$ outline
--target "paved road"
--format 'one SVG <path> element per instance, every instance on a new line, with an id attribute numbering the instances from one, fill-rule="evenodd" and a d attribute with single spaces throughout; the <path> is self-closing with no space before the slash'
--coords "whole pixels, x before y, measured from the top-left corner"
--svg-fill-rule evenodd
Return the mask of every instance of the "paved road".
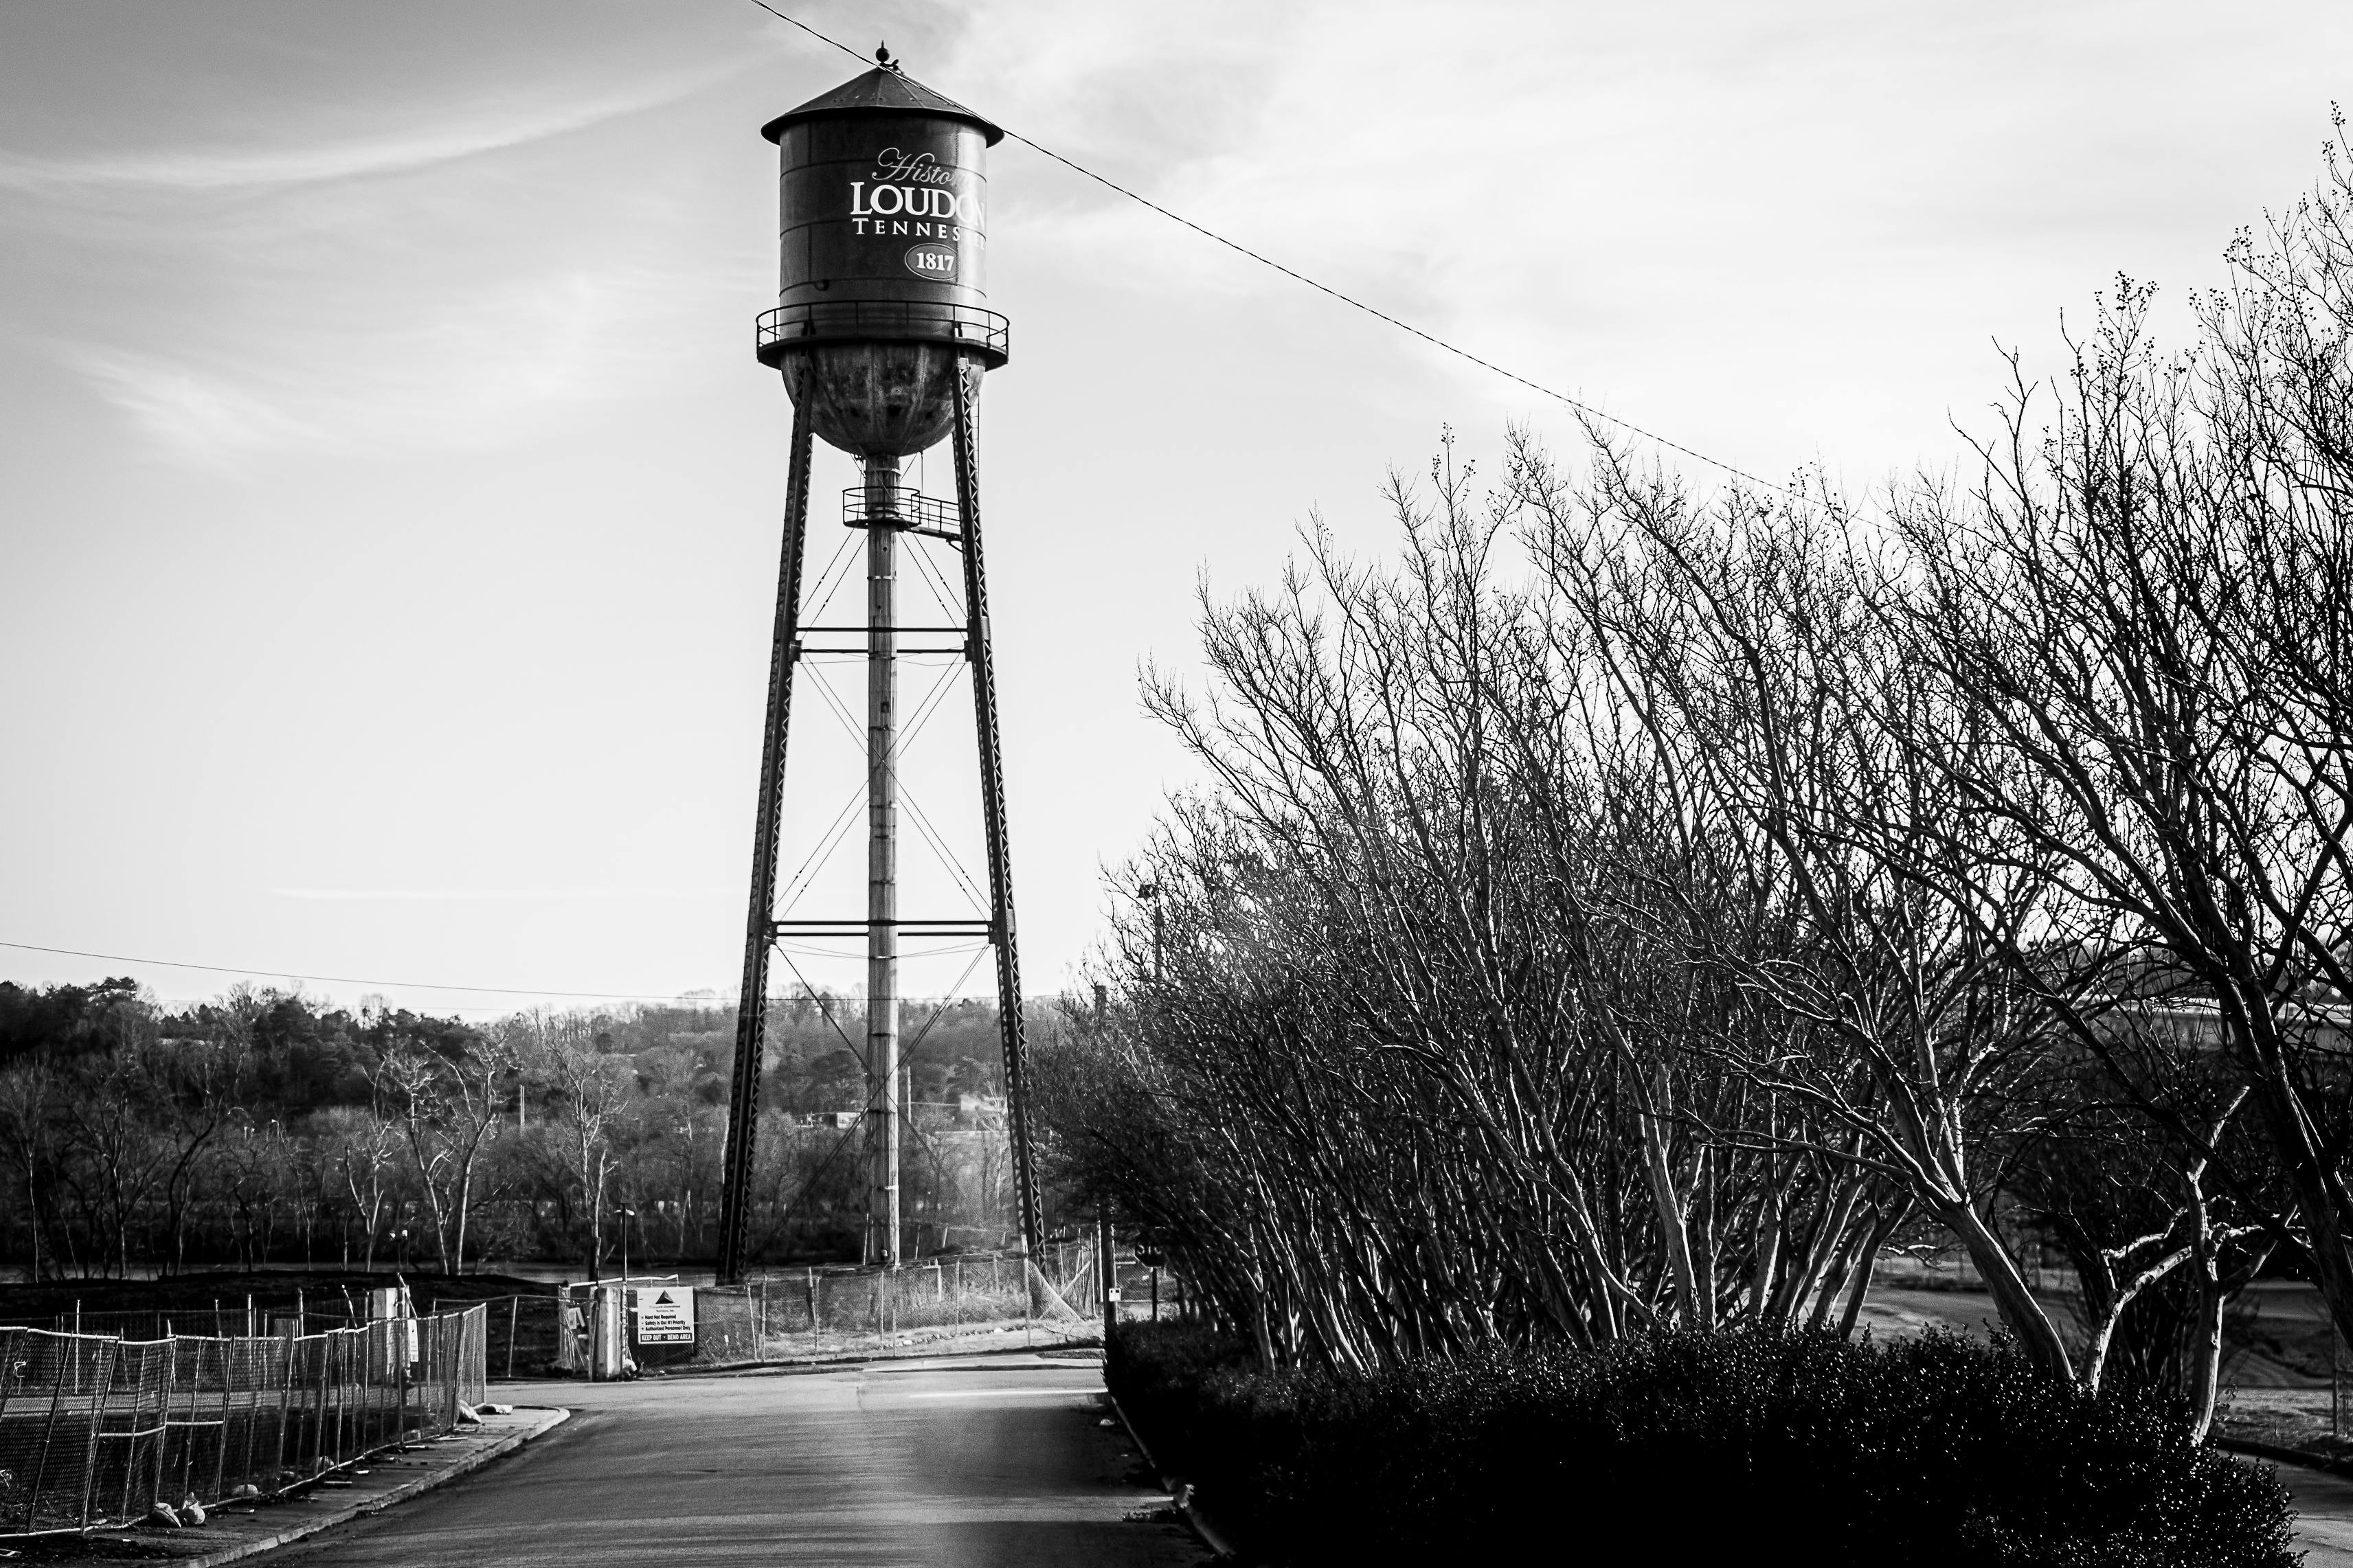
<path id="1" fill-rule="evenodd" d="M 476 1475 L 274 1557 L 271 1568 L 468 1568 L 769 1564 L 1103 1565 L 1107 1568 L 1193 1568 L 1208 1555 L 1178 1524 L 1124 1518 L 1166 1502 L 1141 1472 L 1122 1428 L 1103 1429 L 1101 1371 L 1090 1363 L 997 1356 L 881 1365 L 822 1374 L 659 1378 L 629 1384 L 499 1384 L 497 1398 L 571 1405 L 576 1413 L 564 1426 Z"/>
<path id="2" fill-rule="evenodd" d="M 2297 1511 L 2295 1548 L 2305 1552 L 2305 1568 L 2347 1568 L 2353 1563 L 2353 1480 L 2297 1467 L 2282 1466 L 2279 1473 L 2290 1487 Z"/>

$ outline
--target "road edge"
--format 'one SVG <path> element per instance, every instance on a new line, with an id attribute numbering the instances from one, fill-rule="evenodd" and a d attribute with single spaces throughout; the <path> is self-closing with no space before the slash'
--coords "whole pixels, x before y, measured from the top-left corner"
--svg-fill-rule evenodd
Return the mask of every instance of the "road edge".
<path id="1" fill-rule="evenodd" d="M 2330 1474 L 2341 1479 L 2353 1478 L 2353 1462 L 2344 1458 L 2326 1456 L 2242 1438 L 2214 1436 L 2209 1439 L 2210 1447 L 2244 1458 L 2261 1458 L 2278 1464 Z"/>
<path id="2" fill-rule="evenodd" d="M 358 1519 L 372 1517 L 389 1508 L 470 1473 L 542 1436 L 568 1420 L 571 1409 L 548 1406 L 545 1417 L 529 1428 L 513 1432 L 445 1469 L 419 1476 L 363 1503 L 353 1503 L 269 1536 L 198 1556 L 177 1560 L 170 1568 L 211 1568 L 274 1550 Z"/>
<path id="3" fill-rule="evenodd" d="M 1198 1539 L 1221 1559 L 1235 1560 L 1240 1555 L 1230 1542 L 1211 1524 L 1192 1499 L 1192 1488 L 1164 1470 L 1114 1395 L 1106 1391 L 1106 1398 L 1146 1464 L 1160 1479 L 1163 1489 L 1170 1494 L 1172 1506 Z"/>

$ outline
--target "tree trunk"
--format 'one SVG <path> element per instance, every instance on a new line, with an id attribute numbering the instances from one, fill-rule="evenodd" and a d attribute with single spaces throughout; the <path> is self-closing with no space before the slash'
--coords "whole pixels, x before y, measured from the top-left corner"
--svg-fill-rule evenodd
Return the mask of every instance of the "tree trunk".
<path id="1" fill-rule="evenodd" d="M 455 1222 L 455 1250 L 449 1272 L 454 1276 L 462 1276 L 464 1251 L 470 1205 L 471 1170 L 470 1162 L 460 1176 L 457 1198 Z"/>
<path id="2" fill-rule="evenodd" d="M 1911 1200 L 1901 1195 L 1891 1198 L 1871 1232 L 1857 1269 L 1840 1323 L 1839 1333 L 1842 1339 L 1852 1339 L 1874 1275 L 1879 1253 L 1910 1211 Z"/>
<path id="3" fill-rule="evenodd" d="M 1936 1217 L 1960 1238 L 1991 1294 L 2003 1321 L 2032 1364 L 2054 1377 L 2073 1380 L 2073 1367 L 2063 1342 L 2039 1301 L 2033 1296 L 2007 1252 L 1969 1203 L 1950 1201 L 1940 1205 Z"/>
<path id="4" fill-rule="evenodd" d="M 2337 1334 L 2353 1342 L 2353 1253 L 2348 1255 L 2343 1186 L 2327 1169 L 2312 1136 L 2312 1126 L 2286 1068 L 2285 1052 L 2259 987 L 2251 984 L 2224 992 L 2226 1001 L 2238 1004 L 2241 1016 L 2232 1020 L 2225 1008 L 2225 1024 L 2235 1038 L 2254 1100 L 2308 1229 L 2307 1251 L 2313 1262 L 2316 1284 L 2327 1306 Z"/>
<path id="5" fill-rule="evenodd" d="M 1805 1325 L 1808 1331 L 1818 1332 L 1827 1325 L 1831 1310 L 1836 1304 L 1840 1291 L 1847 1283 L 1864 1232 L 1850 1224 L 1840 1237 L 1829 1267 L 1825 1269 L 1810 1311 L 1806 1315 Z M 1797 1305 L 1801 1311 L 1805 1304 L 1801 1301 Z"/>
<path id="6" fill-rule="evenodd" d="M 1678 1300 L 1690 1325 L 1702 1330 L 1713 1329 L 1698 1283 L 1686 1218 L 1669 1161 L 1668 1138 L 1659 1106 L 1670 1090 L 1662 1066 L 1656 1072 L 1648 1100 L 1638 1114 L 1646 1173 L 1657 1220 L 1665 1244 Z"/>
<path id="7" fill-rule="evenodd" d="M 2202 1194 L 2193 1198 L 2192 1230 L 2193 1336 L 2185 1380 L 2185 1390 L 2191 1410 L 2191 1440 L 2203 1444 L 2211 1430 L 2216 1408 L 2222 1339 L 2224 1299 Z"/>

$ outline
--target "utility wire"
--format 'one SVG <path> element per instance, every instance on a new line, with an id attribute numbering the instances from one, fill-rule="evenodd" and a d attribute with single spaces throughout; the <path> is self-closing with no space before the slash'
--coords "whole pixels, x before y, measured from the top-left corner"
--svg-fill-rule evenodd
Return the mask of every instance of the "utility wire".
<path id="1" fill-rule="evenodd" d="M 1767 479 L 1543 384 L 1425 331 L 1207 227 L 1012 130 L 999 126 L 1005 136 L 1079 174 L 1221 246 L 1437 348 L 1567 406 L 1588 418 L 1602 421 L 1743 480 L 1802 500 L 1806 495 L 1794 487 Z M 869 57 L 761 0 L 750 0 L 754 5 L 866 66 L 873 65 Z"/>
<path id="2" fill-rule="evenodd" d="M 1804 499 L 1801 491 L 1755 474 L 1536 382 L 1401 320 L 1189 219 L 1013 130 L 1004 134 L 1053 162 L 1225 247 L 1433 346 L 1567 406 L 1586 417 L 1599 420 L 1752 484 Z M 481 994 L 594 1000 L 679 1001 L 678 997 L 648 994 L 567 991 L 450 984 L 247 969 L 153 959 L 0 941 L 0 947 L 103 961 L 245 976 L 265 975 L 325 984 L 367 985 Z M 750 0 L 758 8 L 865 66 L 869 57 L 762 0 Z M 825 593 L 815 615 L 821 615 L 833 597 L 825 582 L 848 549 L 846 539 L 819 577 L 818 588 Z"/>
<path id="3" fill-rule="evenodd" d="M 0 941 L 0 947 L 53 954 L 90 958 L 109 962 L 253 977 L 294 979 L 326 984 L 380 986 L 490 994 L 595 1000 L 628 1000 L 677 1003 L 683 999 L 676 995 L 599 992 L 596 993 L 421 983 L 402 980 L 299 973 L 291 971 L 254 969 L 185 963 Z"/>
<path id="4" fill-rule="evenodd" d="M 596 1001 L 636 1001 L 691 1006 L 734 1006 L 734 1002 L 725 997 L 700 998 L 673 994 L 643 994 L 533 989 L 438 984 L 371 977 L 332 976 L 272 969 L 213 965 L 0 941 L 0 948 L 137 965 L 266 979 L 288 979 L 328 984 L 543 998 L 551 997 Z M 961 944 L 902 954 L 912 958 L 949 956 L 974 950 Z M 779 943 L 811 957 L 839 957 L 831 951 Z M 789 995 L 770 996 L 771 1002 L 790 1000 Z"/>

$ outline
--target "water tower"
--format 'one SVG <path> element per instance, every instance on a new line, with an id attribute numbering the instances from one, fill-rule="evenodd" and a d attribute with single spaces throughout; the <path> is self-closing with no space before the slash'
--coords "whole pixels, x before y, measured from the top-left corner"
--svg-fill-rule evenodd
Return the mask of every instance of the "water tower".
<path id="1" fill-rule="evenodd" d="M 778 306 L 758 318 L 756 355 L 779 372 L 793 409 L 786 508 L 765 715 L 723 1189 L 719 1279 L 733 1282 L 744 1271 L 771 953 L 779 937 L 864 936 L 867 969 L 865 1150 L 868 1261 L 899 1262 L 899 942 L 907 937 L 982 935 L 994 946 L 1014 1180 L 1024 1246 L 1037 1256 L 1041 1225 L 1029 1134 L 1026 1060 L 975 448 L 974 407 L 985 373 L 1007 362 L 1008 322 L 986 305 L 987 150 L 1002 133 L 980 116 L 908 78 L 878 51 L 882 64 L 767 123 L 761 132 L 780 149 L 781 280 Z M 898 907 L 898 659 L 909 636 L 954 645 L 971 667 L 989 909 L 986 920 L 934 918 Z M 839 651 L 842 637 L 857 637 L 866 658 L 867 900 L 863 914 L 780 921 L 775 909 L 795 667 L 807 651 Z M 867 601 L 862 626 L 804 626 L 799 619 L 814 442 L 818 438 L 860 460 L 863 481 L 844 497 L 843 523 L 865 532 Z M 900 624 L 896 581 L 903 552 L 920 547 L 914 535 L 939 541 L 961 559 L 963 625 L 919 626 Z M 954 502 L 920 496 L 902 482 L 902 462 L 947 438 L 953 450 Z"/>

